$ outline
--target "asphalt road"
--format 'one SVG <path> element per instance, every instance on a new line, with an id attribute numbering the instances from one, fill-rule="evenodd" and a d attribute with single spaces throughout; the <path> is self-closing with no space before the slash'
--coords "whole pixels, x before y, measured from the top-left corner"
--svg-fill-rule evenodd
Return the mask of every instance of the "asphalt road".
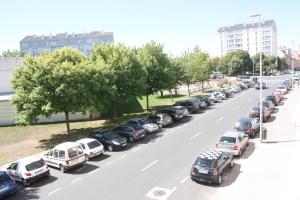
<path id="1" fill-rule="evenodd" d="M 7 199 L 21 200 L 34 199 L 59 200 L 66 199 L 78 200 L 89 199 L 118 200 L 140 200 L 159 199 L 177 200 L 188 199 L 192 200 L 201 199 L 209 199 L 213 198 L 215 192 L 223 187 L 228 187 L 238 178 L 240 171 L 240 165 L 236 164 L 232 170 L 223 177 L 223 182 L 219 187 L 206 184 L 195 183 L 191 180 L 189 175 L 191 166 L 199 153 L 208 148 L 213 148 L 219 137 L 227 130 L 232 130 L 235 120 L 242 116 L 247 116 L 250 108 L 258 104 L 259 98 L 259 90 L 250 88 L 220 103 L 203 110 L 200 113 L 192 115 L 185 119 L 180 123 L 165 129 L 159 133 L 153 134 L 138 142 L 131 145 L 125 150 L 117 152 L 105 152 L 105 154 L 88 162 L 82 167 L 64 174 L 58 170 L 51 168 L 51 177 L 34 184 L 26 188 L 20 186 L 21 190 L 14 196 Z M 264 96 L 272 92 L 280 79 L 280 77 L 267 77 L 265 79 L 269 88 L 263 91 Z M 253 140 L 247 151 L 241 159 L 245 159 L 251 155 L 252 147 L 254 145 Z"/>

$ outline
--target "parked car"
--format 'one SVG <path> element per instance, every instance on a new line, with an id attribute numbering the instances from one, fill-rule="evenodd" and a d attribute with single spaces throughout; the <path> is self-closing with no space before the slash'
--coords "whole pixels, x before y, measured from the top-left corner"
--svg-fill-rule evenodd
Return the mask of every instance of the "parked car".
<path id="1" fill-rule="evenodd" d="M 131 127 L 130 127 L 137 135 L 141 135 L 141 137 L 143 137 L 145 136 L 143 131 L 140 128 L 142 127 L 145 131 L 145 133 L 153 133 L 159 131 L 160 128 L 159 127 L 157 124 L 152 122 L 146 118 L 133 118 L 135 119 L 131 119 L 125 123 L 133 126 Z M 129 132 L 129 129 L 128 130 Z"/>
<path id="2" fill-rule="evenodd" d="M 211 99 L 216 103 L 222 102 L 222 97 L 217 95 L 214 93 L 210 93 L 208 94 L 207 94 L 210 99 Z"/>
<path id="3" fill-rule="evenodd" d="M 257 82 L 255 86 L 255 89 L 260 89 L 260 82 Z M 262 82 L 262 89 L 266 89 L 267 87 L 266 88 L 266 83 L 264 82 Z"/>
<path id="4" fill-rule="evenodd" d="M 203 182 L 214 183 L 220 185 L 222 182 L 222 177 L 224 173 L 227 169 L 231 168 L 234 166 L 233 157 L 231 154 L 226 153 L 216 150 L 206 150 L 206 151 L 202 153 L 198 156 L 191 169 L 191 179 L 195 181 L 199 181 Z"/>
<path id="5" fill-rule="evenodd" d="M 270 110 L 271 114 L 274 110 L 274 103 L 273 105 L 272 101 L 268 100 L 263 100 L 262 103 L 262 107 L 266 107 Z M 260 105 L 259 101 L 258 103 L 258 107 Z"/>
<path id="6" fill-rule="evenodd" d="M 225 97 L 228 98 L 233 96 L 233 92 L 232 92 L 226 88 L 221 88 L 216 91 L 223 93 L 224 95 L 225 93 Z"/>
<path id="7" fill-rule="evenodd" d="M 188 101 L 177 102 L 173 105 L 176 106 L 182 106 L 188 109 L 188 112 L 193 113 L 197 113 L 200 109 L 200 102 L 196 102 L 191 100 L 186 100 Z"/>
<path id="8" fill-rule="evenodd" d="M 287 87 L 285 85 L 281 85 L 277 87 L 276 90 L 277 91 L 279 91 L 283 93 L 284 94 L 288 93 L 287 92 Z"/>
<path id="9" fill-rule="evenodd" d="M 248 135 L 243 133 L 244 132 L 231 131 L 227 131 L 221 136 L 218 143 L 216 144 L 216 148 L 219 150 L 223 152 L 231 153 L 232 155 L 241 156 L 243 151 L 246 149 L 249 143 L 249 137 Z"/>
<path id="10" fill-rule="evenodd" d="M 27 157 L 18 160 L 9 165 L 10 166 L 6 169 L 6 173 L 14 180 L 20 182 L 25 186 L 27 186 L 34 182 L 39 180 L 43 178 L 46 178 L 50 176 L 50 172 L 48 167 L 44 161 L 43 159 L 32 157 Z"/>
<path id="11" fill-rule="evenodd" d="M 282 92 L 278 91 L 274 91 L 273 94 L 278 97 L 281 102 L 284 98 L 284 94 Z"/>
<path id="12" fill-rule="evenodd" d="M 91 138 L 85 138 L 75 141 L 80 144 L 83 150 L 86 160 L 90 160 L 89 159 L 100 155 L 104 153 L 104 147 L 100 142 L 95 139 Z"/>
<path id="13" fill-rule="evenodd" d="M 10 196 L 14 194 L 18 191 L 17 186 L 15 183 L 15 181 L 10 178 L 7 174 L 6 172 L 0 171 L 0 199 L 2 199 L 6 197 Z"/>
<path id="14" fill-rule="evenodd" d="M 259 110 L 260 110 L 259 106 L 258 106 L 251 108 L 251 109 L 249 113 L 249 117 L 252 118 L 260 118 L 260 114 Z M 262 122 L 266 122 L 271 116 L 271 111 L 266 107 L 262 107 L 263 112 L 262 113 Z"/>
<path id="15" fill-rule="evenodd" d="M 242 88 L 240 89 L 244 90 L 249 88 L 247 83 L 246 85 L 244 82 L 239 82 L 238 85 Z"/>
<path id="16" fill-rule="evenodd" d="M 134 124 L 134 121 L 128 121 L 127 124 L 121 125 L 111 130 L 115 132 L 119 135 L 123 137 L 125 137 L 128 142 L 134 142 L 144 138 L 146 134 L 146 130 L 141 126 L 137 124 Z M 159 129 L 158 125 L 154 124 L 148 125 L 149 131 L 153 132 L 159 130 Z M 155 130 L 151 128 L 150 130 L 151 125 L 155 126 L 156 128 Z"/>
<path id="17" fill-rule="evenodd" d="M 239 131 L 243 132 L 247 134 L 251 137 L 254 138 L 255 136 L 259 131 L 260 126 L 259 123 L 259 119 L 257 118 L 241 117 L 236 121 L 234 125 L 234 129 L 235 131 Z"/>
<path id="18" fill-rule="evenodd" d="M 187 117 L 189 114 L 188 109 L 183 106 L 173 106 L 168 109 L 174 110 L 179 113 L 183 113 L 182 114 L 183 117 Z"/>
<path id="19" fill-rule="evenodd" d="M 216 91 L 212 93 L 218 98 L 221 98 L 222 100 L 226 99 L 226 95 L 225 94 L 221 92 Z"/>
<path id="20" fill-rule="evenodd" d="M 193 102 L 197 104 L 195 105 L 198 105 L 199 108 L 198 112 L 201 108 L 204 108 L 208 106 L 208 104 L 202 99 L 198 98 L 194 98 L 194 99 L 189 100 Z"/>
<path id="21" fill-rule="evenodd" d="M 166 108 L 168 109 L 162 109 L 157 111 L 158 114 L 162 113 L 165 114 L 169 115 L 172 119 L 173 122 L 178 121 L 179 121 L 183 118 L 183 114 L 182 111 L 178 110 L 173 110 L 175 109 Z"/>
<path id="22" fill-rule="evenodd" d="M 83 165 L 86 161 L 81 145 L 75 142 L 67 142 L 59 144 L 52 149 L 47 152 L 43 157 L 43 159 L 46 163 L 47 165 L 55 167 L 60 169 L 60 171 L 64 173 L 68 170 L 78 167 Z"/>
<path id="23" fill-rule="evenodd" d="M 254 86 L 254 82 L 249 78 L 250 79 L 244 79 L 241 81 L 249 87 L 247 88 L 250 88 Z"/>
<path id="24" fill-rule="evenodd" d="M 160 113 L 155 113 L 155 114 L 148 116 L 149 123 L 150 122 L 157 124 L 160 128 L 165 127 L 173 123 L 172 116 L 171 118 L 168 114 Z"/>
<path id="25" fill-rule="evenodd" d="M 279 102 L 280 101 L 278 96 L 272 94 L 267 96 L 266 95 L 266 100 L 270 100 L 275 106 L 278 106 Z"/>
<path id="26" fill-rule="evenodd" d="M 237 93 L 241 92 L 241 90 L 240 86 L 236 85 L 234 85 L 229 88 L 235 92 L 233 93 Z"/>
<path id="27" fill-rule="evenodd" d="M 109 151 L 113 151 L 121 149 L 126 147 L 127 146 L 127 142 L 126 138 L 119 135 L 115 132 L 111 130 L 107 129 L 103 130 L 97 130 L 93 132 L 90 133 L 88 137 L 91 138 L 93 138 L 97 140 L 103 145 L 105 149 Z"/>
<path id="28" fill-rule="evenodd" d="M 204 96 L 200 96 L 196 97 L 196 98 L 201 100 L 205 102 L 206 104 L 210 106 L 213 105 L 215 104 L 213 103 L 215 103 L 213 99 L 209 97 L 211 96 L 208 95 L 202 95 Z"/>

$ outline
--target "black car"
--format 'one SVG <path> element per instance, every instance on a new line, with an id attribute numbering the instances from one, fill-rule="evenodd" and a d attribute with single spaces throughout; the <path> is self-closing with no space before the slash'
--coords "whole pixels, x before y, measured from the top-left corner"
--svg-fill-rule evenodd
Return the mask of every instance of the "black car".
<path id="1" fill-rule="evenodd" d="M 268 95 L 267 97 L 266 95 L 266 100 L 270 100 L 275 106 L 278 106 L 279 102 L 279 100 L 277 96 L 273 95 Z"/>
<path id="2" fill-rule="evenodd" d="M 132 142 L 136 141 L 145 137 L 146 133 L 145 129 L 141 126 L 132 124 L 125 124 L 118 126 L 111 130 L 124 137 L 128 140 L 126 141 Z"/>
<path id="3" fill-rule="evenodd" d="M 251 109 L 249 113 L 249 117 L 252 118 L 260 118 L 260 114 L 259 110 L 260 110 L 259 106 L 258 106 L 251 108 Z M 263 122 L 265 122 L 271 117 L 271 113 L 269 109 L 267 107 L 263 107 L 262 118 Z"/>
<path id="4" fill-rule="evenodd" d="M 196 102 L 188 100 L 186 101 L 181 102 L 177 102 L 173 105 L 176 106 L 183 106 L 183 107 L 187 108 L 190 113 L 197 113 L 200 109 L 200 107 Z"/>
<path id="5" fill-rule="evenodd" d="M 126 147 L 127 145 L 127 139 L 119 135 L 115 132 L 111 130 L 98 130 L 93 132 L 87 137 L 92 138 L 93 138 L 97 140 L 102 144 L 103 144 L 104 148 L 110 151 L 118 150 Z"/>
<path id="6" fill-rule="evenodd" d="M 198 156 L 196 160 L 191 169 L 191 179 L 195 181 L 212 183 L 220 185 L 222 182 L 222 177 L 227 169 L 234 167 L 233 156 L 230 154 L 215 150 L 207 150 Z"/>
<path id="7" fill-rule="evenodd" d="M 236 121 L 234 125 L 234 130 L 243 132 L 247 134 L 253 138 L 255 137 L 255 136 L 259 131 L 260 124 L 259 123 L 259 119 L 257 118 L 242 117 Z"/>

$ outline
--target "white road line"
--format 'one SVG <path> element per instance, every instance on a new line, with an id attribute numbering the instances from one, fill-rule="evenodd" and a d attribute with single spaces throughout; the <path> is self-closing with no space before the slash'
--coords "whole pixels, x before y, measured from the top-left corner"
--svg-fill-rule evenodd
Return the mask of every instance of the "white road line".
<path id="1" fill-rule="evenodd" d="M 190 140 L 193 140 L 194 139 L 201 134 L 202 134 L 202 132 L 198 132 L 198 133 L 194 135 L 191 137 L 190 136 Z"/>
<path id="2" fill-rule="evenodd" d="M 240 108 L 240 106 L 236 106 L 235 108 L 236 110 Z"/>
<path id="3" fill-rule="evenodd" d="M 98 168 L 94 170 L 88 173 L 88 174 L 92 174 L 100 170 L 99 168 Z"/>
<path id="4" fill-rule="evenodd" d="M 121 159 L 122 159 L 126 157 L 127 155 L 128 154 L 123 154 L 123 155 L 118 158 Z"/>
<path id="5" fill-rule="evenodd" d="M 83 178 L 80 177 L 72 181 L 71 182 L 71 183 L 75 183 L 81 180 Z"/>
<path id="6" fill-rule="evenodd" d="M 223 116 L 221 117 L 218 119 L 217 118 L 217 122 L 219 122 L 223 120 L 225 118 Z"/>
<path id="7" fill-rule="evenodd" d="M 114 163 L 116 161 L 111 161 L 107 163 L 106 162 L 105 166 L 108 166 Z"/>
<path id="8" fill-rule="evenodd" d="M 134 152 L 135 152 L 139 150 L 140 148 L 141 147 L 136 147 L 131 151 Z"/>
<path id="9" fill-rule="evenodd" d="M 157 160 L 154 161 L 142 169 L 141 168 L 141 172 L 143 172 L 154 165 L 159 161 Z"/>
<path id="10" fill-rule="evenodd" d="M 61 190 L 63 188 L 58 188 L 48 193 L 49 196 Z"/>
<path id="11" fill-rule="evenodd" d="M 176 185 L 171 191 L 172 194 L 177 188 Z"/>
<path id="12" fill-rule="evenodd" d="M 186 181 L 187 181 L 189 177 L 187 176 L 181 180 L 180 183 L 182 184 Z"/>

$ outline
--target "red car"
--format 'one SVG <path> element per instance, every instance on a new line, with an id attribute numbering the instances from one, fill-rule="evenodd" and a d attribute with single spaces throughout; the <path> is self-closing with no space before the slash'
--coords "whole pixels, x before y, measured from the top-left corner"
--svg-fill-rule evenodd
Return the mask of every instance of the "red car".
<path id="1" fill-rule="evenodd" d="M 282 92 L 278 91 L 274 91 L 274 95 L 277 96 L 277 97 L 281 102 L 284 98 L 284 94 Z"/>

